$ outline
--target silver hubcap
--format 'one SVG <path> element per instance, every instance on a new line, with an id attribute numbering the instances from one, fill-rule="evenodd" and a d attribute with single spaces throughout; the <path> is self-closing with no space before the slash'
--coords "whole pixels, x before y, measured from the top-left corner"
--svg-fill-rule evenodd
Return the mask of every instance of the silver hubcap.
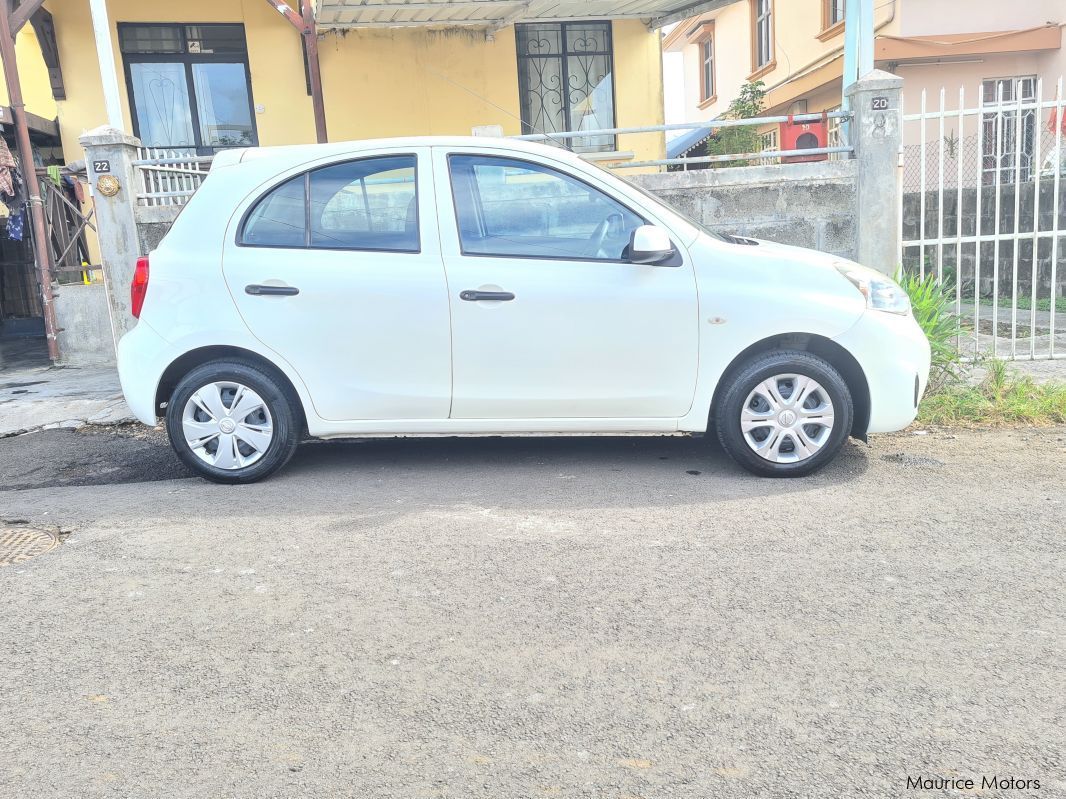
<path id="1" fill-rule="evenodd" d="M 268 450 L 273 438 L 272 418 L 264 400 L 253 390 L 239 383 L 222 381 L 208 384 L 193 393 L 183 409 L 182 429 L 187 445 L 203 461 L 219 469 L 234 470 L 247 467 L 257 462 Z"/>
<path id="2" fill-rule="evenodd" d="M 805 460 L 816 454 L 828 441 L 834 427 L 834 408 L 827 392 L 817 381 L 803 375 L 793 374 L 781 374 L 764 380 L 750 392 L 741 413 L 741 430 L 750 448 L 766 460 L 777 463 L 791 463 Z"/>

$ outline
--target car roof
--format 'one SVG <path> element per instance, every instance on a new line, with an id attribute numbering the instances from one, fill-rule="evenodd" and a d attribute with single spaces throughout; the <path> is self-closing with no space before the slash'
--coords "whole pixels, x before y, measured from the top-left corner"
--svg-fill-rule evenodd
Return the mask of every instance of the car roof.
<path id="1" fill-rule="evenodd" d="M 361 153 L 387 149 L 395 149 L 423 147 L 482 147 L 495 150 L 510 150 L 517 154 L 547 155 L 557 159 L 581 162 L 580 156 L 560 147 L 510 138 L 463 136 L 422 136 L 372 139 L 316 144 L 272 146 L 221 150 L 213 159 L 211 170 L 247 163 L 267 161 L 276 168 L 281 169 L 314 160 L 332 157 L 357 156 Z"/>

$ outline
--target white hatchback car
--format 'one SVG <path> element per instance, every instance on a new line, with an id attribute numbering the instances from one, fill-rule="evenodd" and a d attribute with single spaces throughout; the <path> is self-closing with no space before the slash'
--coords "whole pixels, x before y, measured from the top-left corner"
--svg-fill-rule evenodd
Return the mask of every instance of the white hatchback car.
<path id="1" fill-rule="evenodd" d="M 903 429 L 912 421 L 927 378 L 931 351 L 899 286 L 879 272 L 818 252 L 710 232 L 636 187 L 562 149 L 516 141 L 463 138 L 415 138 L 225 151 L 157 249 L 138 263 L 131 292 L 137 325 L 119 344 L 119 368 L 125 397 L 138 419 L 153 426 L 161 415 L 181 461 L 208 479 L 231 483 L 258 480 L 286 464 L 302 437 L 715 432 L 726 451 L 743 467 L 763 476 L 798 476 L 827 464 L 850 436 Z"/>

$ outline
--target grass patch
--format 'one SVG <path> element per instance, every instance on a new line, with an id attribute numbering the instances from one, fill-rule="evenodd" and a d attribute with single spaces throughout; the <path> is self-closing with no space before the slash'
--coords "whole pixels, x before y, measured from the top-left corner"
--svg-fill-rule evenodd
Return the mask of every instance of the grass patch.
<path id="1" fill-rule="evenodd" d="M 911 299 L 914 317 L 930 342 L 932 361 L 927 391 L 919 407 L 918 422 L 926 425 L 963 426 L 1046 425 L 1066 423 L 1066 384 L 1036 384 L 1030 376 L 1012 374 L 1004 361 L 993 359 L 985 362 L 986 376 L 977 386 L 965 381 L 965 368 L 955 344 L 955 338 L 960 333 L 959 319 L 952 314 L 954 289 L 950 284 L 938 283 L 932 274 L 923 279 L 915 275 L 901 275 L 898 280 Z M 1066 298 L 1060 301 L 1066 311 Z"/>
<path id="2" fill-rule="evenodd" d="M 1032 306 L 1032 300 L 1031 295 L 1023 295 L 1018 297 L 1017 304 L 1017 308 L 1021 310 L 1029 310 Z M 1047 312 L 1051 310 L 1051 297 L 1046 297 L 1037 299 L 1036 306 L 1037 310 Z M 1056 313 L 1066 312 L 1066 297 L 1056 298 L 1055 305 Z M 1011 309 L 1010 297 L 1001 297 L 998 304 L 1000 309 Z M 986 306 L 993 306 L 993 299 L 988 297 L 981 297 L 980 304 Z"/>
<path id="3" fill-rule="evenodd" d="M 944 386 L 926 395 L 919 408 L 918 420 L 923 424 L 946 426 L 1000 426 L 1020 424 L 1033 425 L 1066 424 L 1066 384 L 1036 384 L 1031 377 L 1011 374 L 1003 361 L 993 360 L 986 363 L 987 375 L 977 386 L 959 383 Z"/>

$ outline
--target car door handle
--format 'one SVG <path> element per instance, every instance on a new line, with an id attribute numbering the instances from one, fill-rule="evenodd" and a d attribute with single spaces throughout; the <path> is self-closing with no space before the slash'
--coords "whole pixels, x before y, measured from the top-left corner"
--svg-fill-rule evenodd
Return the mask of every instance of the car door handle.
<path id="1" fill-rule="evenodd" d="M 459 296 L 461 300 L 474 302 L 479 301 L 511 301 L 515 299 L 515 294 L 503 291 L 491 291 L 463 290 Z"/>
<path id="2" fill-rule="evenodd" d="M 300 293 L 298 288 L 289 286 L 250 284 L 245 287 L 246 294 L 254 296 L 294 296 Z"/>

